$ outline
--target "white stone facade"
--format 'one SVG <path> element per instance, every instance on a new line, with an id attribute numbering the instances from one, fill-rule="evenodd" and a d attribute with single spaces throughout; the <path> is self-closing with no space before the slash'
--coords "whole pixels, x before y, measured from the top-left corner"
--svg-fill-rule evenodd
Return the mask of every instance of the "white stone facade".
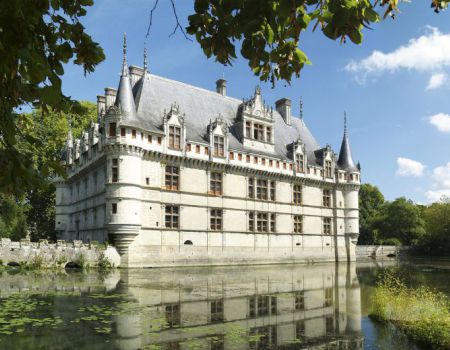
<path id="1" fill-rule="evenodd" d="M 290 101 L 286 99 L 277 102 L 277 111 L 265 106 L 258 87 L 252 99 L 239 101 L 224 95 L 223 82 L 217 92 L 204 90 L 149 74 L 146 69 L 126 65 L 124 61 L 119 90 L 105 88 L 105 95 L 98 98 L 99 122 L 93 124 L 79 141 L 68 137 L 66 162 L 69 177 L 55 181 L 57 192 L 56 227 L 61 239 L 113 241 L 122 257 L 121 266 L 137 267 L 218 264 L 270 263 L 355 260 L 355 245 L 359 230 L 358 211 L 359 168 L 353 165 L 349 146 L 346 132 L 339 159 L 329 146 L 320 149 L 302 120 L 290 115 Z"/>

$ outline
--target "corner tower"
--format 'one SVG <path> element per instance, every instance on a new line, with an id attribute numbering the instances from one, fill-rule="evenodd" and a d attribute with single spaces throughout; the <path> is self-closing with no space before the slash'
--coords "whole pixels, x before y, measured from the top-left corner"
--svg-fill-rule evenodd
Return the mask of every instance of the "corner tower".
<path id="1" fill-rule="evenodd" d="M 356 261 L 356 254 L 355 250 L 357 241 L 359 234 L 359 202 L 360 172 L 359 168 L 354 163 L 350 146 L 347 129 L 347 120 L 345 112 L 344 114 L 344 133 L 338 160 L 337 164 L 340 170 L 344 171 L 344 179 L 339 181 L 343 184 L 342 192 L 344 197 L 345 227 L 345 242 L 348 261 Z"/>

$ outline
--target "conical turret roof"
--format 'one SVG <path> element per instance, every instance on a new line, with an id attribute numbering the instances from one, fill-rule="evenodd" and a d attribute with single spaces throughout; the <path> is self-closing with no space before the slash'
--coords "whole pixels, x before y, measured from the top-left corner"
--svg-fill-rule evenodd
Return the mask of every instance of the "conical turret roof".
<path id="1" fill-rule="evenodd" d="M 338 161 L 338 166 L 343 170 L 349 171 L 353 171 L 357 172 L 359 170 L 358 169 L 355 165 L 353 160 L 349 141 L 347 132 L 346 117 L 345 115 L 344 120 L 344 134 L 340 150 Z"/>
<path id="2" fill-rule="evenodd" d="M 126 56 L 126 36 L 124 35 L 123 53 L 124 53 L 123 61 L 122 70 L 121 76 L 116 98 L 115 105 L 121 109 L 122 115 L 123 120 L 136 120 L 137 116 L 133 93 L 130 78 L 129 70 L 127 65 Z"/>

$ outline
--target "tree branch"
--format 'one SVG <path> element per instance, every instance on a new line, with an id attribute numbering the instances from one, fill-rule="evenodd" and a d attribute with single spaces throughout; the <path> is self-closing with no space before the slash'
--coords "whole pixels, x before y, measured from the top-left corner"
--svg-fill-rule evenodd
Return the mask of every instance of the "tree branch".
<path id="1" fill-rule="evenodd" d="M 145 38 L 147 38 L 149 36 L 152 24 L 153 14 L 157 6 L 158 6 L 159 0 L 156 0 L 152 9 L 150 12 L 149 24 L 148 27 L 147 32 Z"/>
<path id="2" fill-rule="evenodd" d="M 169 37 L 173 36 L 178 28 L 179 28 L 185 39 L 192 42 L 192 39 L 189 38 L 185 32 L 183 28 L 180 24 L 179 19 L 177 14 L 176 9 L 174 2 L 174 0 L 170 0 L 172 5 L 173 13 L 176 20 L 176 25 L 173 31 L 169 36 Z"/>

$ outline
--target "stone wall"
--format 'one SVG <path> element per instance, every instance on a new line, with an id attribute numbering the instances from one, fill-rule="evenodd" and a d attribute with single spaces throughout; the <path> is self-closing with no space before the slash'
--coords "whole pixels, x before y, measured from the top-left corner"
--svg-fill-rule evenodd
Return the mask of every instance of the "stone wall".
<path id="1" fill-rule="evenodd" d="M 120 257 L 115 248 L 111 246 L 108 247 L 90 244 L 84 244 L 80 241 L 76 240 L 70 243 L 60 240 L 55 244 L 51 244 L 44 240 L 37 242 L 31 242 L 26 239 L 16 242 L 6 238 L 0 238 L 0 260 L 2 264 L 11 266 L 24 265 L 39 267 L 65 267 L 69 264 L 75 264 L 79 265 L 82 261 L 85 265 L 96 266 L 101 258 L 105 258 L 116 267 L 120 267 Z"/>
<path id="2" fill-rule="evenodd" d="M 376 245 L 356 245 L 356 259 L 360 260 L 362 259 L 375 258 L 394 257 L 398 257 L 405 254 L 409 251 L 410 247 L 408 246 L 398 246 Z"/>

